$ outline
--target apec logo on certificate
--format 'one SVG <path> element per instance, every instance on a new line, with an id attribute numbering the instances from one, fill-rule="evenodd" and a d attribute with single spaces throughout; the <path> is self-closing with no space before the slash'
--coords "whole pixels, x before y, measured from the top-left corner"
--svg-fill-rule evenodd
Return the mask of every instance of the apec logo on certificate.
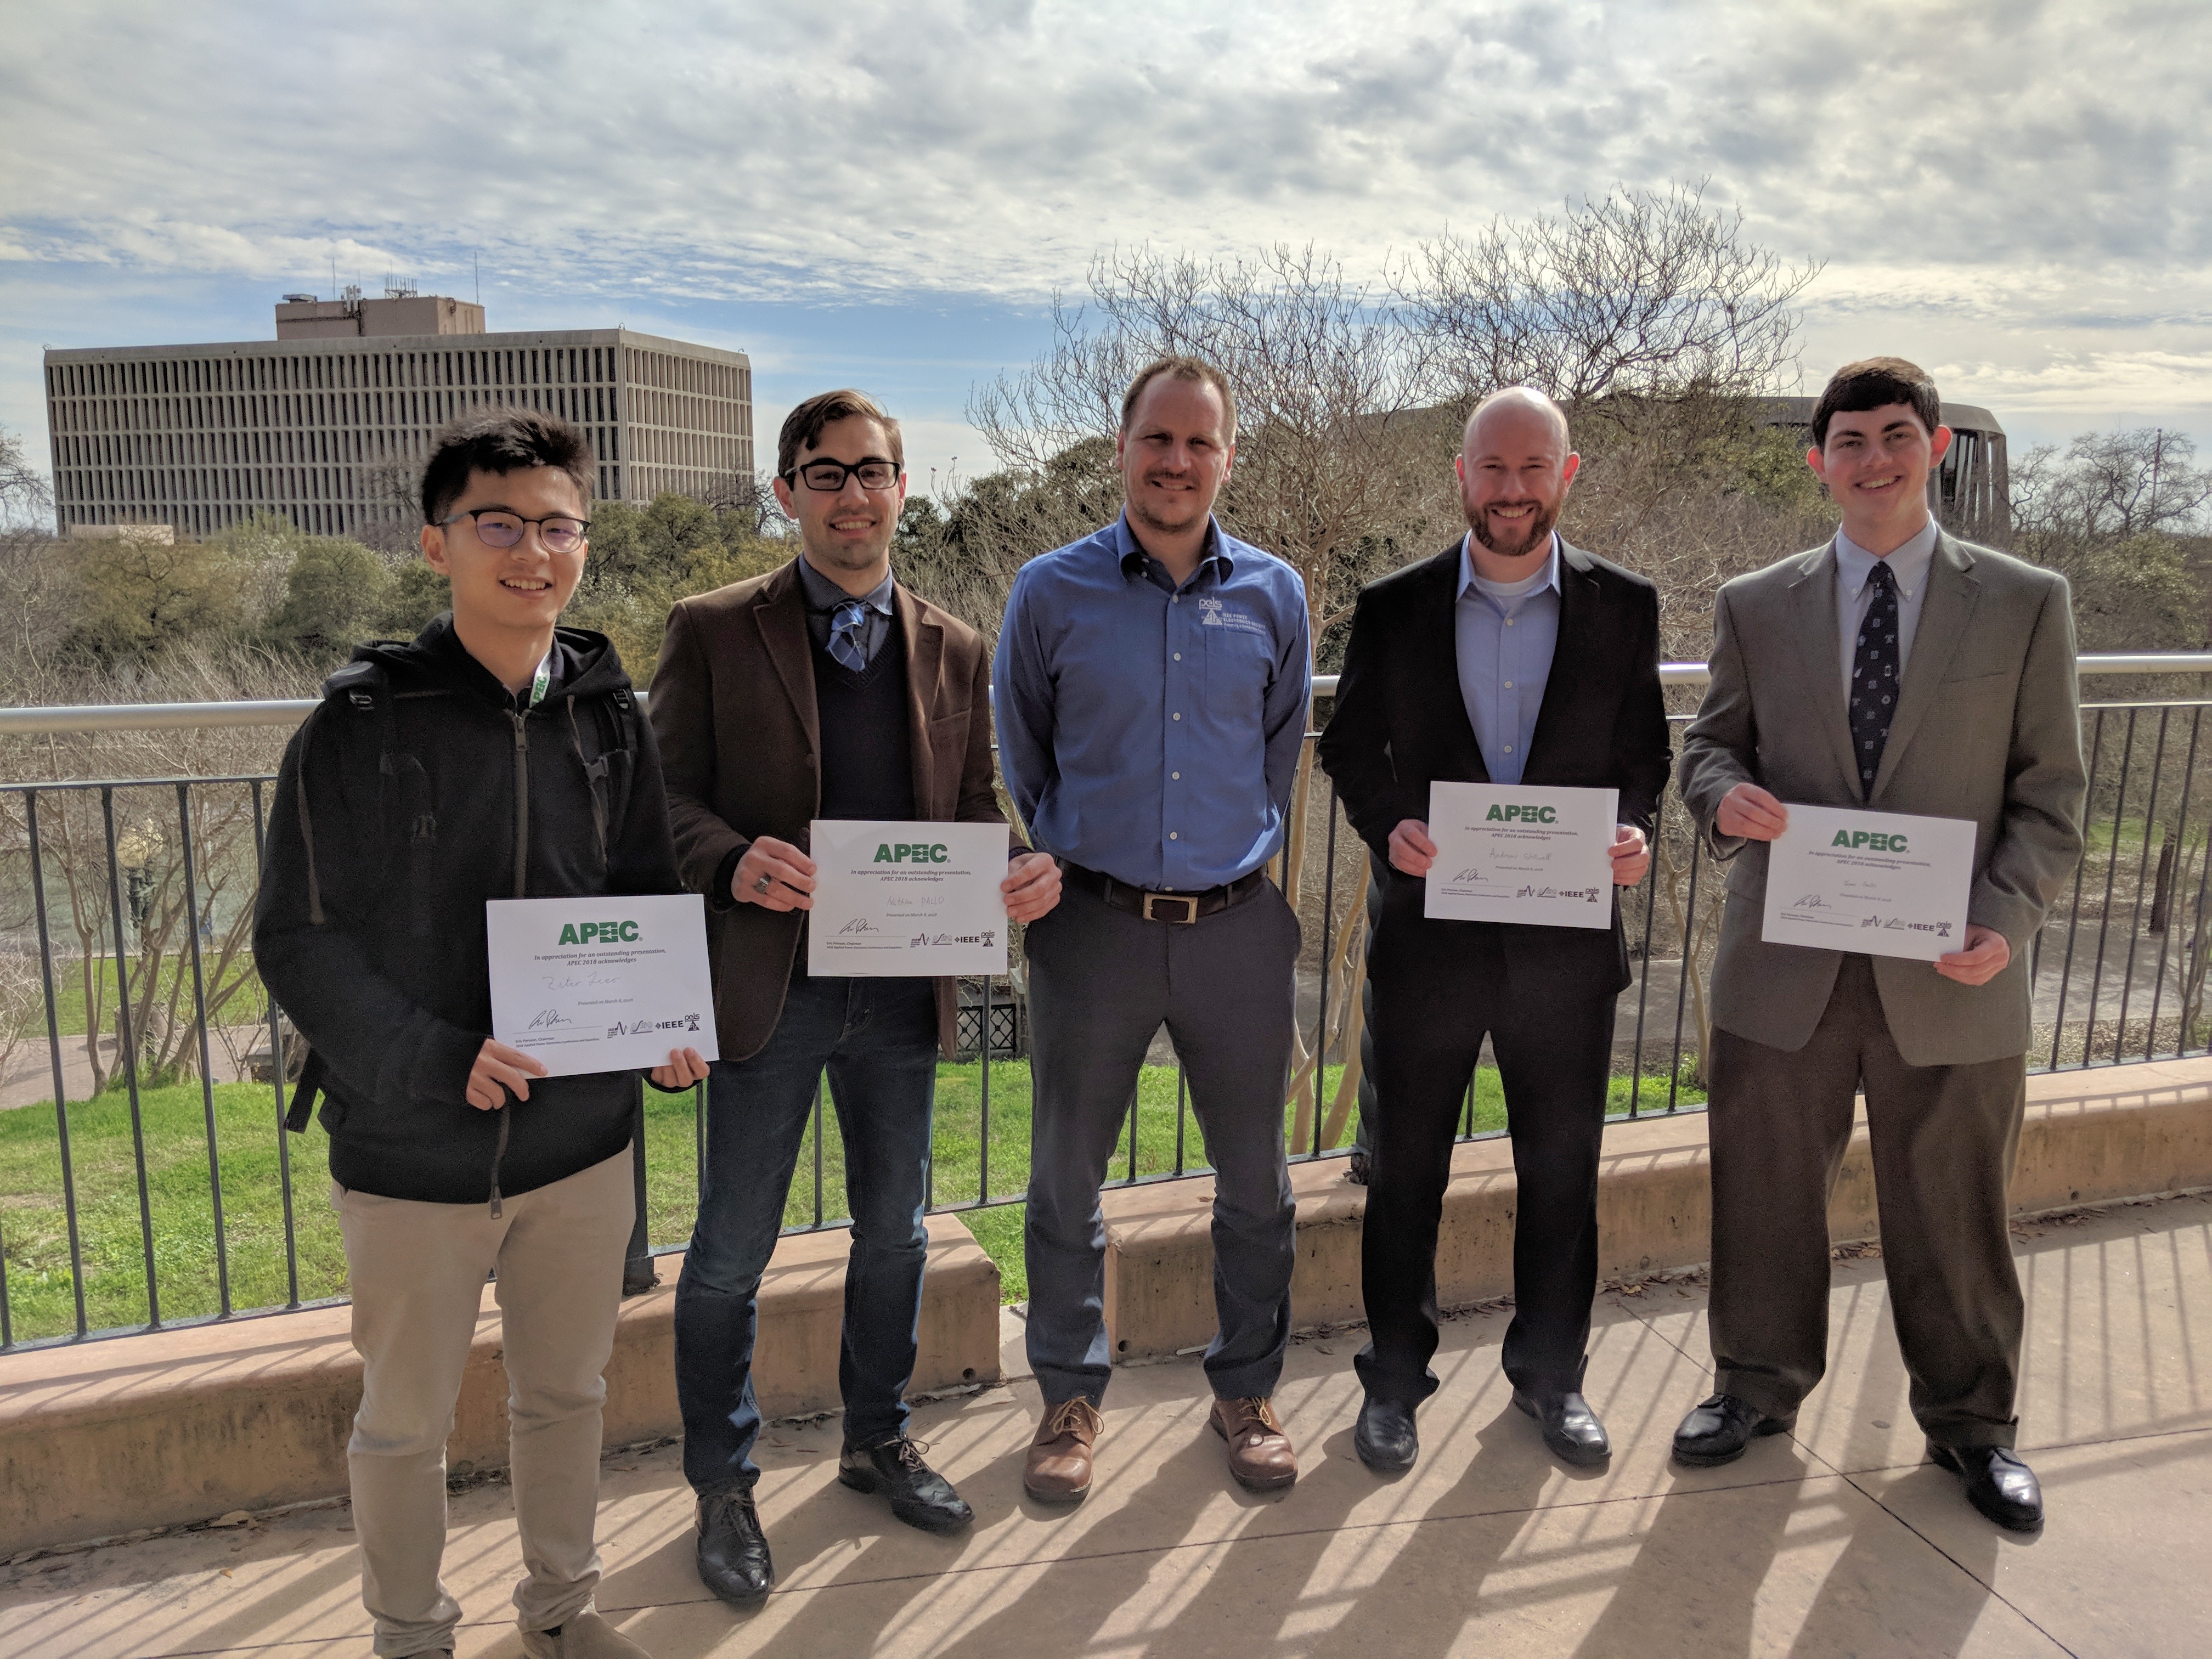
<path id="1" fill-rule="evenodd" d="M 1437 781 L 1431 784 L 1428 832 L 1438 852 L 1425 880 L 1425 917 L 1567 927 L 1611 927 L 1612 846 L 1619 794 L 1613 789 L 1541 787 Z"/>
<path id="2" fill-rule="evenodd" d="M 684 895 L 495 900 L 486 903 L 494 1036 L 542 1061 L 553 1077 L 665 1066 L 672 1050 L 690 1048 L 709 1060 L 719 1058 L 702 896 Z"/>
<path id="3" fill-rule="evenodd" d="M 1976 833 L 1973 821 L 1787 804 L 1788 827 L 1770 846 L 1762 937 L 1765 941 L 1931 961 L 1963 948 Z"/>
<path id="4" fill-rule="evenodd" d="M 1007 918 L 1000 884 L 1006 878 L 1011 839 L 1006 824 L 815 820 L 810 826 L 810 851 L 817 870 L 808 925 L 808 973 L 830 976 L 898 976 L 1003 974 L 1007 969 Z"/>

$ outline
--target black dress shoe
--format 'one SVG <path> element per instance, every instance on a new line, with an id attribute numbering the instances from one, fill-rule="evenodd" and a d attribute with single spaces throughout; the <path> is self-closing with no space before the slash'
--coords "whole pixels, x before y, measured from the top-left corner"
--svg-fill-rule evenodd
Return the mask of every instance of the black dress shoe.
<path id="1" fill-rule="evenodd" d="M 2031 1533 L 2041 1528 L 2045 1517 L 2038 1479 L 2026 1464 L 2006 1449 L 1991 1447 L 1952 1448 L 1930 1443 L 1928 1450 L 1935 1463 L 1963 1477 L 1968 1499 L 1986 1518 L 2009 1530 Z"/>
<path id="2" fill-rule="evenodd" d="M 838 1479 L 842 1484 L 859 1492 L 887 1495 L 895 1518 L 929 1533 L 951 1533 L 969 1525 L 975 1517 L 971 1509 L 948 1481 L 928 1468 L 922 1456 L 924 1445 L 902 1436 L 869 1448 L 847 1443 L 840 1460 Z"/>
<path id="3" fill-rule="evenodd" d="M 1538 1395 L 1516 1389 L 1511 1396 L 1515 1407 L 1540 1422 L 1544 1443 L 1564 1462 L 1580 1467 L 1600 1465 L 1609 1460 L 1612 1448 L 1603 1425 L 1579 1392 L 1571 1391 Z"/>
<path id="4" fill-rule="evenodd" d="M 1768 1415 L 1735 1395 L 1716 1394 L 1692 1410 L 1677 1427 L 1673 1438 L 1673 1455 L 1678 1462 L 1694 1467 L 1717 1467 L 1740 1458 L 1753 1438 L 1790 1431 L 1797 1419 L 1795 1412 L 1778 1417 Z"/>
<path id="5" fill-rule="evenodd" d="M 1363 1463 L 1378 1474 L 1399 1474 L 1413 1467 L 1418 1455 L 1418 1438 L 1412 1408 L 1370 1395 L 1364 1401 L 1355 1425 L 1354 1447 Z"/>
<path id="6" fill-rule="evenodd" d="M 775 1583 L 775 1575 L 770 1554 L 750 1489 L 703 1496 L 698 1501 L 696 1563 L 700 1580 L 720 1598 L 738 1607 L 756 1607 L 765 1599 Z"/>

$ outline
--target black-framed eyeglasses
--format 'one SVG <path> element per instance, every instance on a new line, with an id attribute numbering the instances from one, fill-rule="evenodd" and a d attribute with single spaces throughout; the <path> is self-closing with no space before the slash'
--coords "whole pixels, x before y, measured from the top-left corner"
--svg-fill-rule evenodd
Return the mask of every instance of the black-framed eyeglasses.
<path id="1" fill-rule="evenodd" d="M 440 523 L 440 527 L 448 527 L 465 517 L 472 521 L 475 534 L 486 546 L 497 550 L 511 549 L 520 543 L 528 526 L 538 526 L 541 544 L 550 553 L 568 554 L 584 546 L 590 521 L 562 514 L 533 520 L 503 509 L 470 509 L 453 515 Z"/>
<path id="2" fill-rule="evenodd" d="M 783 475 L 787 482 L 795 477 L 811 490 L 819 493 L 835 493 L 842 489 L 848 476 L 856 477 L 864 489 L 882 490 L 894 488 L 902 471 L 900 463 L 871 457 L 850 465 L 830 459 L 808 462 Z"/>

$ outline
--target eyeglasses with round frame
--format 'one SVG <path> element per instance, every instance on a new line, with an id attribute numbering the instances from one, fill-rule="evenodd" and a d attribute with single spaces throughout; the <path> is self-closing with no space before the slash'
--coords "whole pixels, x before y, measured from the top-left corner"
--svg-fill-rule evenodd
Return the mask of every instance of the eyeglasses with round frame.
<path id="1" fill-rule="evenodd" d="M 540 543 L 550 553 L 569 554 L 584 546 L 590 521 L 562 514 L 532 520 L 504 509 L 483 508 L 459 512 L 439 522 L 439 528 L 449 527 L 465 518 L 471 520 L 475 536 L 488 547 L 502 551 L 520 544 L 529 526 L 538 526 Z"/>
<path id="2" fill-rule="evenodd" d="M 848 476 L 856 476 L 864 490 L 888 490 L 895 486 L 903 470 L 898 462 L 870 457 L 851 465 L 827 459 L 811 461 L 796 467 L 782 475 L 787 483 L 796 477 L 811 491 L 833 494 L 842 490 Z"/>

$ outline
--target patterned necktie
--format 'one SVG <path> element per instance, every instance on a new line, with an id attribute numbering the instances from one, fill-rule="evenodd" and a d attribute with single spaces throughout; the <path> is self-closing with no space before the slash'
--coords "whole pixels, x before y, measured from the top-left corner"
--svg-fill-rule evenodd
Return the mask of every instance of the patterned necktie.
<path id="1" fill-rule="evenodd" d="M 1899 610 L 1894 574 L 1885 562 L 1877 561 L 1867 580 L 1874 594 L 1857 637 L 1850 691 L 1850 726 L 1863 795 L 1870 797 L 1889 731 L 1899 685 Z"/>
<path id="2" fill-rule="evenodd" d="M 833 613 L 830 636 L 827 648 L 833 659 L 855 674 L 865 672 L 869 656 L 863 644 L 863 631 L 867 616 L 866 605 L 859 601 L 848 600 L 839 605 Z"/>

